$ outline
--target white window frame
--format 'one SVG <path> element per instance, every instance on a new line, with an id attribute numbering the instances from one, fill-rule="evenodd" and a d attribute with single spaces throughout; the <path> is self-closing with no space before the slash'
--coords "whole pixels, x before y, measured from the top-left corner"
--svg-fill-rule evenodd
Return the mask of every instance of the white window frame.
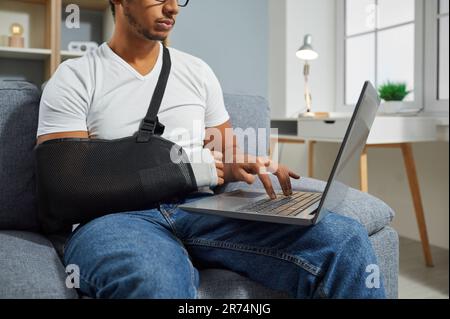
<path id="1" fill-rule="evenodd" d="M 405 102 L 405 108 L 410 109 L 419 110 L 425 108 L 423 80 L 424 76 L 424 20 L 425 16 L 424 11 L 424 2 L 427 2 L 431 0 L 415 0 L 415 47 L 414 86 L 414 101 L 409 102 Z M 336 51 L 336 82 L 337 86 L 336 97 L 337 102 L 336 111 L 341 112 L 352 112 L 355 105 L 349 105 L 345 104 L 345 85 L 346 67 L 345 42 L 346 36 L 345 31 L 346 19 L 345 21 L 346 13 L 345 0 L 337 0 L 337 4 Z M 363 84 L 361 83 L 361 89 Z"/>
<path id="2" fill-rule="evenodd" d="M 425 99 L 426 111 L 432 113 L 447 113 L 448 117 L 449 109 L 449 100 L 438 100 L 438 74 L 437 70 L 438 64 L 438 40 L 439 42 L 438 33 L 438 4 L 439 0 L 425 0 L 425 34 L 427 35 L 425 38 L 425 60 L 424 64 L 425 74 Z"/>

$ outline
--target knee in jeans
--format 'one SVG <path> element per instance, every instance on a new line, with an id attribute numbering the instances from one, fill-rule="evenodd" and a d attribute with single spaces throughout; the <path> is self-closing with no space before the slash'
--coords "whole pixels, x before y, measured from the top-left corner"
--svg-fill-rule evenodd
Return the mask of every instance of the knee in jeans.
<path id="1" fill-rule="evenodd" d="M 324 230 L 327 235 L 323 238 L 327 238 L 330 243 L 336 245 L 341 245 L 346 243 L 350 241 L 360 241 L 364 242 L 368 240 L 368 235 L 367 231 L 363 225 L 357 221 L 351 218 L 336 214 L 330 214 L 321 221 Z"/>

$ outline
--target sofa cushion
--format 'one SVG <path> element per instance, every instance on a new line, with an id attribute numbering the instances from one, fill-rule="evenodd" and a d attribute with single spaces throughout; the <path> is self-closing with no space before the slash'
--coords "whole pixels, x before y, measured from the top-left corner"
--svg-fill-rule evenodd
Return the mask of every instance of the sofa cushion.
<path id="1" fill-rule="evenodd" d="M 16 299 L 55 298 L 67 299 L 68 298 L 77 298 L 77 294 L 75 290 L 66 288 L 65 284 L 66 276 L 65 270 L 51 243 L 44 237 L 36 233 L 17 231 L 0 231 L 0 298 Z"/>
<path id="2" fill-rule="evenodd" d="M 239 142 L 240 147 L 250 154 L 263 156 L 267 155 L 269 146 L 268 142 L 270 137 L 270 109 L 267 100 L 259 96 L 239 95 L 224 94 L 225 105 L 230 116 L 232 124 Z M 251 138 L 251 133 L 255 133 L 255 138 Z M 250 138 L 245 139 L 245 135 Z"/>
<path id="3" fill-rule="evenodd" d="M 201 299 L 280 299 L 289 297 L 287 294 L 269 289 L 234 272 L 221 269 L 207 269 L 200 272 L 200 286 L 198 292 L 198 298 Z"/>
<path id="4" fill-rule="evenodd" d="M 375 252 L 380 269 L 383 276 L 385 290 L 387 299 L 398 299 L 398 280 L 399 258 L 399 241 L 397 232 L 391 227 L 387 226 L 380 231 L 370 236 L 370 240 Z"/>
<path id="5" fill-rule="evenodd" d="M 394 212 L 389 206 L 379 199 L 367 194 L 354 189 L 349 188 L 346 198 L 338 206 L 335 212 L 357 220 L 365 227 L 369 235 L 374 234 L 390 224 L 394 217 Z M 293 189 L 300 191 L 323 192 L 327 183 L 320 181 L 303 177 L 299 180 L 291 180 Z M 229 184 L 222 187 L 217 190 L 218 193 L 232 191 L 238 189 L 264 189 L 262 184 L 258 178 L 253 185 L 249 185 L 243 182 Z M 271 174 L 272 183 L 276 191 L 280 191 L 280 187 L 276 177 Z"/>
<path id="6" fill-rule="evenodd" d="M 34 159 L 33 150 L 36 139 L 40 95 L 40 91 L 33 85 L 26 82 L 16 81 L 0 81 L 0 188 L 0 229 L 31 230 L 38 230 L 37 211 L 35 196 Z"/>

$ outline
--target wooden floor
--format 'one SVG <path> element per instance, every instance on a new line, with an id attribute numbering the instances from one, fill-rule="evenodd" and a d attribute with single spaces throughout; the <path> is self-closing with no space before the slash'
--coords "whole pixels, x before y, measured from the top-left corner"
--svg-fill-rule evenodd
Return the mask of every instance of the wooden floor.
<path id="1" fill-rule="evenodd" d="M 432 253 L 435 267 L 431 268 L 426 267 L 425 265 L 420 242 L 404 238 L 400 238 L 400 262 L 399 285 L 399 299 L 434 299 L 449 298 L 449 251 L 442 248 L 432 247 Z"/>

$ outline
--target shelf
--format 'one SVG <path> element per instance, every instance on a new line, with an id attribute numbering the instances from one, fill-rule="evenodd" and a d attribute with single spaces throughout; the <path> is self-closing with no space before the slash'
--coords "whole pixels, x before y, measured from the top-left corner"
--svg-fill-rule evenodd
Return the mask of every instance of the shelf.
<path id="1" fill-rule="evenodd" d="M 3 33 L 9 33 L 5 28 L 6 23 L 18 22 L 24 24 L 28 24 L 27 28 L 30 33 L 27 39 L 32 39 L 31 43 L 27 43 L 27 48 L 13 48 L 0 44 L 0 56 L 2 67 L 0 76 L 11 73 L 24 78 L 31 78 L 37 83 L 50 78 L 62 61 L 83 56 L 84 53 L 72 52 L 65 50 L 67 45 L 62 43 L 62 34 L 64 21 L 63 17 L 68 4 L 76 4 L 82 11 L 83 17 L 92 25 L 92 29 L 86 28 L 73 31 L 68 38 L 76 38 L 83 39 L 89 36 L 96 37 L 91 40 L 101 43 L 103 37 L 104 19 L 113 20 L 109 12 L 109 0 L 10 0 L 6 1 L 0 0 L 0 10 L 3 15 L 11 13 L 10 21 L 5 21 L 2 26 Z M 9 61 L 19 60 L 11 65 Z M 40 78 L 34 75 L 40 72 Z M 25 15 L 29 21 L 23 18 Z M 7 66 L 9 71 L 5 71 Z"/>
<path id="2" fill-rule="evenodd" d="M 64 60 L 72 58 L 76 58 L 81 57 L 86 53 L 73 52 L 65 50 L 62 50 L 61 53 L 61 59 Z"/>
<path id="3" fill-rule="evenodd" d="M 0 47 L 0 58 L 20 59 L 39 60 L 45 60 L 51 56 L 51 49 L 23 48 Z"/>
<path id="4" fill-rule="evenodd" d="M 67 5 L 71 4 L 75 4 L 79 6 L 80 6 L 81 9 L 93 10 L 102 11 L 106 10 L 109 6 L 109 1 L 107 0 L 63 0 L 62 3 L 64 8 Z"/>
<path id="5" fill-rule="evenodd" d="M 46 2 L 46 0 L 19 0 L 19 2 L 33 3 L 36 4 L 45 4 Z"/>
<path id="6" fill-rule="evenodd" d="M 95 10 L 102 11 L 109 7 L 109 1 L 107 0 L 63 0 L 62 2 L 63 6 L 65 6 L 71 4 L 76 4 L 82 8 L 82 9 Z M 44 4 L 49 0 L 18 0 L 21 2 L 34 3 L 40 4 Z"/>

